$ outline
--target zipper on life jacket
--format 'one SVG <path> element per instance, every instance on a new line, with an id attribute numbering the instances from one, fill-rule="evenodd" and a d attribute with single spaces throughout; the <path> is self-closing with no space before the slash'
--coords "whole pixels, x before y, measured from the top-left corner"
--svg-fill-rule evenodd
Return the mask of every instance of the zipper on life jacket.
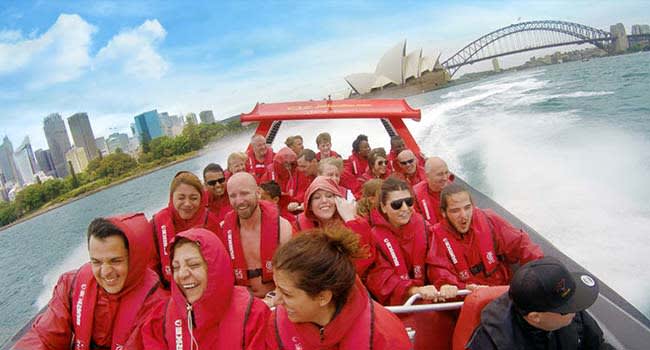
<path id="1" fill-rule="evenodd" d="M 325 334 L 324 336 L 325 328 L 326 327 L 320 327 L 319 329 L 320 341 L 321 343 L 324 342 Z"/>

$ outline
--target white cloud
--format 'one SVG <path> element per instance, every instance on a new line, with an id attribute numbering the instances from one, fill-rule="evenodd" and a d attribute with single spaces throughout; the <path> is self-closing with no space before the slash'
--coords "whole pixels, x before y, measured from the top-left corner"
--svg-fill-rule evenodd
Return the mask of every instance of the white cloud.
<path id="1" fill-rule="evenodd" d="M 14 43 L 18 41 L 22 40 L 22 35 L 21 31 L 15 30 L 1 30 L 0 33 L 0 42 L 9 43 Z"/>
<path id="2" fill-rule="evenodd" d="M 168 64 L 165 60 L 155 49 L 164 39 L 167 33 L 163 27 L 156 19 L 146 21 L 139 27 L 123 31 L 111 39 L 106 46 L 98 52 L 95 63 L 95 69 L 113 69 L 110 67 L 118 67 L 122 73 L 134 78 L 154 78 L 159 79 L 165 74 L 168 69 Z"/>
<path id="3" fill-rule="evenodd" d="M 95 27 L 85 21 L 77 15 L 61 14 L 53 25 L 48 31 L 37 37 L 28 39 L 22 39 L 22 35 L 13 31 L 4 31 L 2 36 L 13 40 L 13 42 L 0 43 L 0 75 L 19 74 L 23 76 L 23 80 L 28 87 L 42 87 L 54 83 L 68 81 L 79 77 L 90 64 L 90 58 L 88 54 L 92 34 L 96 31 Z"/>

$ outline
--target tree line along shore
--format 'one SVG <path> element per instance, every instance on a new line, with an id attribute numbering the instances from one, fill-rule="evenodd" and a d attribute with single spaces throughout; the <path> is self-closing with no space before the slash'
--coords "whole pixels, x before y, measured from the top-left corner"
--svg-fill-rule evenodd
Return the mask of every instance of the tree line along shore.
<path id="1" fill-rule="evenodd" d="M 184 128 L 182 134 L 175 137 L 163 136 L 150 141 L 141 143 L 141 152 L 137 158 L 123 152 L 119 149 L 113 154 L 97 158 L 91 161 L 84 172 L 78 173 L 71 172 L 67 177 L 48 180 L 27 186 L 20 191 L 13 202 L 0 202 L 0 231 L 14 225 L 72 201 L 100 191 L 109 187 L 191 158 L 197 155 L 199 150 L 209 143 L 230 135 L 236 134 L 255 126 L 242 126 L 237 117 L 224 122 L 208 124 L 200 124 L 188 123 Z"/>

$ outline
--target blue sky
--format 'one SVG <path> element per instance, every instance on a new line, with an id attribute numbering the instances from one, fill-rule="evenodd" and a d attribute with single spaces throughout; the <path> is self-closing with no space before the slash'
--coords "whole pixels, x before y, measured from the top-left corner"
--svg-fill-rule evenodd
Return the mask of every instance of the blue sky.
<path id="1" fill-rule="evenodd" d="M 58 112 L 65 118 L 77 112 L 88 112 L 96 137 L 105 136 L 114 131 L 127 132 L 133 116 L 152 109 L 179 115 L 211 108 L 219 119 L 250 110 L 258 100 L 267 102 L 341 96 L 346 90 L 345 75 L 358 72 L 372 72 L 381 55 L 400 40 L 407 39 L 407 50 L 422 47 L 425 54 L 448 57 L 466 44 L 488 32 L 519 21 L 546 19 L 567 20 L 605 29 L 617 22 L 623 22 L 628 30 L 633 23 L 650 23 L 650 2 L 590 2 L 518 1 L 507 2 L 327 1 L 290 2 L 278 1 L 251 2 L 181 1 L 4 1 L 0 2 L 0 136 L 8 135 L 16 148 L 26 135 L 30 136 L 34 149 L 47 147 L 42 129 L 42 119 L 50 113 Z"/>

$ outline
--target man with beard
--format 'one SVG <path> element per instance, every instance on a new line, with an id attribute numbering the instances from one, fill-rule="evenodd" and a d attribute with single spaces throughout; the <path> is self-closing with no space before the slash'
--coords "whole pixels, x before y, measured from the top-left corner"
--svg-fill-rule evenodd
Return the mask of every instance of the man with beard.
<path id="1" fill-rule="evenodd" d="M 442 190 L 440 207 L 444 220 L 433 227 L 434 235 L 427 257 L 427 274 L 430 282 L 438 288 L 444 284 L 453 285 L 461 289 L 466 288 L 471 290 L 483 285 L 508 285 L 513 272 L 511 265 L 518 264 L 522 265 L 530 261 L 542 258 L 543 253 L 540 247 L 531 241 L 528 235 L 522 230 L 516 228 L 491 210 L 485 210 L 475 207 L 469 192 L 464 186 L 457 184 L 449 184 Z"/>
<path id="2" fill-rule="evenodd" d="M 204 168 L 203 173 L 204 185 L 206 196 L 208 210 L 214 214 L 219 222 L 221 222 L 227 213 L 232 209 L 229 202 L 228 196 L 226 192 L 226 178 L 223 170 L 219 164 L 211 163 Z"/>
<path id="3" fill-rule="evenodd" d="M 226 216 L 223 223 L 221 238 L 232 260 L 236 284 L 248 287 L 256 297 L 262 298 L 269 292 L 274 290 L 272 258 L 277 247 L 290 239 L 292 234 L 292 227 L 290 223 L 279 215 L 279 211 L 275 203 L 260 200 L 261 194 L 254 177 L 247 173 L 237 173 L 230 178 L 227 184 L 227 190 L 233 211 L 229 212 Z"/>

